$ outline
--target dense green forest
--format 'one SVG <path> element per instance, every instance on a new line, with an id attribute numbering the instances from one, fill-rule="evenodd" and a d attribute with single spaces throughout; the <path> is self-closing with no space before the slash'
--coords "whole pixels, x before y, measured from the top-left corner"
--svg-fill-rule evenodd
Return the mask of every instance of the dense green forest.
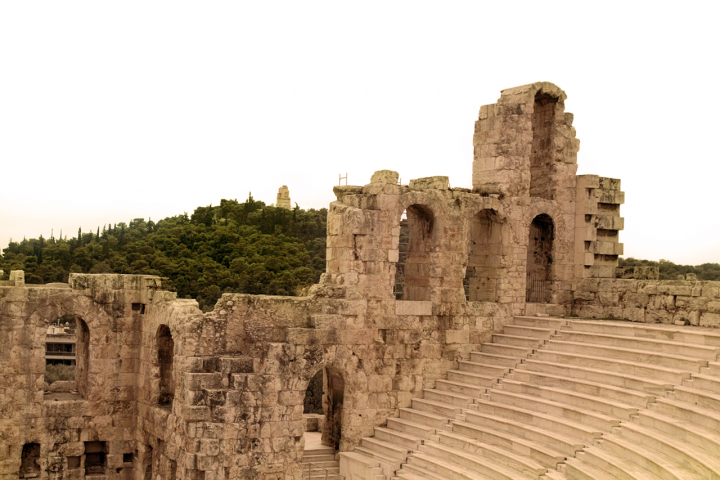
<path id="1" fill-rule="evenodd" d="M 149 274 L 168 277 L 170 287 L 178 292 L 179 298 L 196 298 L 204 311 L 210 310 L 223 292 L 281 295 L 295 295 L 303 288 L 316 283 L 325 269 L 325 245 L 327 210 L 303 210 L 297 207 L 292 210 L 269 206 L 250 198 L 243 203 L 232 200 L 222 200 L 219 206 L 198 207 L 189 218 L 187 213 L 155 222 L 138 218 L 128 224 L 120 223 L 98 227 L 95 233 L 78 231 L 76 238 L 24 239 L 20 242 L 10 242 L 0 258 L 0 268 L 7 273 L 11 270 L 24 270 L 26 283 L 35 284 L 67 281 L 71 272 L 94 273 Z"/>
<path id="2" fill-rule="evenodd" d="M 678 275 L 684 275 L 690 273 L 696 274 L 699 280 L 720 280 L 720 264 L 716 263 L 705 263 L 697 266 L 683 265 L 678 265 L 668 260 L 662 259 L 658 262 L 649 260 L 641 260 L 630 257 L 626 259 L 620 258 L 619 266 L 623 267 L 644 266 L 648 266 L 659 267 L 659 278 L 662 280 L 673 280 L 677 279 Z"/>

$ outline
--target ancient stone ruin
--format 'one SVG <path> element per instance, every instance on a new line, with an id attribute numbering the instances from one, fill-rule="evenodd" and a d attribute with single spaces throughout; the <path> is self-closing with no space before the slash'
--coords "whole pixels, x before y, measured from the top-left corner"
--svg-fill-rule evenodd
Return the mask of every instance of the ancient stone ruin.
<path id="1" fill-rule="evenodd" d="M 300 480 L 308 464 L 305 430 L 319 430 L 326 453 L 340 461 L 340 471 L 330 469 L 328 478 L 349 480 L 531 478 L 720 478 L 720 414 L 720 332 L 705 328 L 720 325 L 720 282 L 657 280 L 657 271 L 617 269 L 623 196 L 618 179 L 576 174 L 578 148 L 572 114 L 564 112 L 565 93 L 553 84 L 543 82 L 505 90 L 496 104 L 481 107 L 474 134 L 473 189 L 450 188 L 448 177 L 420 178 L 401 186 L 396 171 L 378 171 L 365 186 L 337 186 L 328 216 L 326 272 L 305 298 L 224 294 L 212 312 L 202 314 L 194 300 L 180 300 L 154 276 L 71 274 L 68 284 L 25 285 L 22 272 L 13 272 L 0 290 L 0 479 L 215 480 L 233 479 Z M 59 318 L 74 319 L 74 379 L 50 382 L 46 376 L 48 330 Z M 322 414 L 304 412 L 310 382 L 322 386 Z M 633 321 L 581 321 L 574 317 Z"/>

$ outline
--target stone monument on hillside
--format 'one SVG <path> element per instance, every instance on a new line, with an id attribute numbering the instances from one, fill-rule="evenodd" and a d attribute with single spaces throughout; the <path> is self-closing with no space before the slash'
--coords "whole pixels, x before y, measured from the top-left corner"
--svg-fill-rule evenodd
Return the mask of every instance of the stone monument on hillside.
<path id="1" fill-rule="evenodd" d="M 276 206 L 282 208 L 290 210 L 291 208 L 291 203 L 288 186 L 284 185 L 280 187 L 277 195 L 277 201 Z"/>

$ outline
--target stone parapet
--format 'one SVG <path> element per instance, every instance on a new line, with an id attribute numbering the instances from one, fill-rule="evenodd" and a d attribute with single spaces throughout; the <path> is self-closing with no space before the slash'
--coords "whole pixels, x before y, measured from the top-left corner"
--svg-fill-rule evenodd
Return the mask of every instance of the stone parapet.
<path id="1" fill-rule="evenodd" d="M 671 323 L 697 325 L 707 327 L 720 327 L 720 282 L 714 281 L 661 280 L 653 279 L 642 280 L 618 278 L 588 278 L 578 283 L 572 308 L 572 313 L 583 318 L 596 318 L 623 319 L 647 323 Z"/>

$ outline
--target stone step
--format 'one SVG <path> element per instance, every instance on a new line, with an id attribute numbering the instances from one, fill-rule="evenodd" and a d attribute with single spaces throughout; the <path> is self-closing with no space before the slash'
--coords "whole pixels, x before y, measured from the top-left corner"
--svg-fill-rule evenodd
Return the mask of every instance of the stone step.
<path id="1" fill-rule="evenodd" d="M 658 352 L 691 357 L 703 358 L 709 360 L 715 360 L 720 352 L 720 347 L 697 345 L 680 342 L 618 335 L 587 332 L 581 332 L 563 329 L 559 333 L 560 338 L 565 341 L 582 343 L 601 344 L 621 348 L 625 348 L 635 350 Z"/>
<path id="2" fill-rule="evenodd" d="M 428 470 L 433 474 L 444 480 L 487 480 L 492 478 L 467 468 L 458 466 L 437 457 L 421 452 L 415 452 L 408 457 L 408 464 L 416 466 L 423 469 Z"/>
<path id="3" fill-rule="evenodd" d="M 438 479 L 439 477 L 433 475 L 428 477 L 426 473 L 425 476 L 423 476 L 417 474 L 408 469 L 407 465 L 403 465 L 403 469 L 399 470 L 396 475 L 392 480 L 396 479 L 399 480 L 403 479 L 408 480 L 419 480 Z"/>
<path id="4" fill-rule="evenodd" d="M 300 465 L 304 465 L 304 468 L 307 469 L 307 465 L 312 465 L 314 469 L 316 467 L 330 470 L 338 467 L 338 462 L 335 460 L 328 461 L 302 461 Z"/>
<path id="5" fill-rule="evenodd" d="M 653 380 L 619 372 L 613 372 L 598 369 L 554 362 L 530 359 L 519 366 L 517 372 L 523 369 L 541 372 L 580 379 L 601 384 L 610 385 L 630 390 L 636 390 L 656 395 L 662 396 L 667 391 L 673 389 L 673 382 Z"/>
<path id="6" fill-rule="evenodd" d="M 698 472 L 691 471 L 666 456 L 653 451 L 617 435 L 613 434 L 606 434 L 603 438 L 600 444 L 601 449 L 626 461 L 634 463 L 644 470 L 649 472 L 662 480 L 675 480 L 698 479 L 703 478 L 696 473 Z"/>
<path id="7" fill-rule="evenodd" d="M 625 348 L 621 348 L 603 345 L 592 344 L 577 342 L 569 342 L 557 340 L 550 340 L 543 348 L 547 350 L 577 353 L 588 356 L 592 356 L 626 361 L 636 363 L 666 366 L 681 370 L 688 370 L 694 372 L 699 372 L 701 368 L 707 366 L 707 360 L 699 358 L 682 356 L 658 352 L 636 351 Z"/>
<path id="8" fill-rule="evenodd" d="M 516 325 L 529 326 L 543 328 L 549 328 L 558 329 L 568 324 L 568 320 L 560 318 L 546 317 L 522 316 L 515 316 L 513 320 L 513 324 Z"/>
<path id="9" fill-rule="evenodd" d="M 627 420 L 638 411 L 637 407 L 626 403 L 618 402 L 599 395 L 589 395 L 574 390 L 544 386 L 508 379 L 502 379 L 502 390 L 545 399 L 562 404 L 575 405 L 583 409 L 604 414 L 614 418 Z M 648 396 L 644 402 L 648 402 L 655 397 Z M 588 386 L 584 384 L 579 384 L 578 389 Z M 608 396 L 616 392 L 612 391 L 606 392 Z M 549 384 L 559 384 L 553 382 Z"/>
<path id="10" fill-rule="evenodd" d="M 498 382 L 497 376 L 496 377 L 457 370 L 449 370 L 447 373 L 447 380 L 479 386 L 483 386 L 488 387 Z"/>
<path id="11" fill-rule="evenodd" d="M 406 419 L 390 417 L 387 420 L 387 428 L 393 430 L 410 435 L 425 438 L 435 434 L 436 430 L 436 427 L 432 427 Z"/>
<path id="12" fill-rule="evenodd" d="M 703 451 L 696 449 L 689 449 L 687 445 L 661 433 L 657 430 L 632 423 L 624 422 L 621 427 L 619 435 L 630 442 L 655 451 L 683 465 L 688 466 L 701 475 L 701 478 L 716 479 L 720 478 L 720 459 L 712 456 Z"/>
<path id="13" fill-rule="evenodd" d="M 528 475 L 535 477 L 543 474 L 548 470 L 545 466 L 526 455 L 519 455 L 511 451 L 490 444 L 484 443 L 469 437 L 452 432 L 439 432 L 439 443 L 450 446 L 473 456 L 477 456 L 488 459 L 522 473 Z"/>
<path id="14" fill-rule="evenodd" d="M 400 461 L 404 461 L 409 449 L 403 446 L 381 440 L 375 437 L 364 437 L 361 441 L 361 446 L 367 449 L 383 455 L 389 458 L 396 459 Z"/>
<path id="15" fill-rule="evenodd" d="M 594 321 L 574 320 L 569 322 L 568 329 L 575 331 L 602 333 L 632 337 L 639 337 L 653 339 L 673 341 L 691 344 L 720 347 L 720 333 L 711 332 L 703 329 L 699 329 L 691 327 L 683 327 L 671 326 L 666 327 L 662 326 L 630 323 L 626 321 Z"/>
<path id="16" fill-rule="evenodd" d="M 719 376 L 720 376 L 720 362 L 711 361 L 708 363 L 708 367 L 701 369 L 701 373 L 708 375 Z"/>
<path id="17" fill-rule="evenodd" d="M 401 461 L 382 454 L 376 451 L 370 450 L 361 446 L 359 446 L 354 449 L 352 453 L 356 453 L 364 455 L 370 458 L 378 463 L 382 472 L 385 477 L 390 477 L 401 467 Z"/>
<path id="18" fill-rule="evenodd" d="M 478 408 L 477 413 L 486 414 L 511 419 L 516 422 L 530 425 L 543 429 L 562 434 L 568 437 L 572 437 L 588 444 L 592 444 L 594 440 L 600 437 L 603 433 L 601 429 L 595 428 L 563 417 L 559 417 L 505 403 L 501 403 L 497 401 L 485 400 L 478 400 L 476 404 Z M 472 411 L 466 411 L 465 416 L 469 415 Z"/>
<path id="19" fill-rule="evenodd" d="M 519 437 L 508 432 L 501 431 L 475 424 L 455 420 L 452 423 L 452 432 L 477 440 L 483 443 L 498 447 L 514 454 L 524 456 L 537 462 L 545 467 L 555 469 L 556 465 L 564 460 L 565 454 L 559 452 L 552 449 L 541 443 Z"/>
<path id="20" fill-rule="evenodd" d="M 595 467 L 600 469 L 613 478 L 620 480 L 656 480 L 657 478 L 649 472 L 643 469 L 638 465 L 634 463 L 620 458 L 596 446 L 590 446 L 582 452 L 578 452 L 576 458 Z"/>
<path id="21" fill-rule="evenodd" d="M 402 469 L 397 472 L 399 478 L 406 478 L 414 480 L 446 480 L 446 478 L 439 475 L 419 466 L 414 464 L 409 464 L 407 463 L 402 465 Z"/>
<path id="22" fill-rule="evenodd" d="M 435 383 L 436 390 L 444 391 L 466 395 L 473 398 L 478 398 L 485 394 L 488 388 L 477 385 L 454 381 L 438 379 Z"/>
<path id="23" fill-rule="evenodd" d="M 514 358 L 524 358 L 534 351 L 535 347 L 530 348 L 510 345 L 505 345 L 490 343 L 482 343 L 480 349 L 480 353 L 485 353 Z"/>
<path id="24" fill-rule="evenodd" d="M 604 431 L 610 431 L 613 426 L 617 426 L 620 422 L 620 419 L 590 410 L 584 409 L 574 405 L 573 403 L 564 403 L 505 390 L 505 385 L 503 382 L 502 388 L 490 389 L 488 392 L 489 399 L 500 404 L 516 406 L 524 409 L 562 418 Z"/>
<path id="25" fill-rule="evenodd" d="M 400 418 L 438 429 L 442 428 L 449 423 L 449 419 L 446 417 L 431 413 L 410 408 L 400 408 Z"/>
<path id="26" fill-rule="evenodd" d="M 693 388 L 705 390 L 718 394 L 720 394 L 720 378 L 710 375 L 701 374 L 697 374 L 693 373 L 691 377 L 682 383 L 682 385 L 688 386 Z"/>
<path id="27" fill-rule="evenodd" d="M 462 412 L 462 408 L 458 406 L 451 404 L 424 399 L 416 398 L 411 399 L 413 409 L 419 410 L 451 418 L 455 418 L 456 415 Z"/>
<path id="28" fill-rule="evenodd" d="M 582 441 L 559 432 L 552 431 L 535 426 L 528 423 L 519 422 L 506 417 L 483 412 L 476 412 L 468 409 L 462 416 L 458 416 L 458 421 L 462 421 L 509 433 L 522 438 L 548 446 L 551 449 L 567 455 L 574 455 L 576 451 L 580 450 L 584 447 Z"/>
<path id="29" fill-rule="evenodd" d="M 596 480 L 606 478 L 609 476 L 607 472 L 591 464 L 583 462 L 577 458 L 566 458 L 564 466 L 564 472 L 566 475 L 574 480 Z M 577 455 L 583 455 L 580 451 Z"/>
<path id="30" fill-rule="evenodd" d="M 527 348 L 536 348 L 544 343 L 545 340 L 534 337 L 517 336 L 513 335 L 499 334 L 493 334 L 492 339 L 493 343 L 503 345 L 524 347 Z"/>
<path id="31" fill-rule="evenodd" d="M 324 470 L 319 471 L 313 471 L 311 476 L 306 472 L 303 473 L 302 480 L 344 480 L 344 477 L 337 472 L 331 473 L 326 474 Z"/>
<path id="32" fill-rule="evenodd" d="M 642 378 L 647 378 L 657 380 L 663 380 L 670 383 L 680 384 L 682 380 L 690 378 L 690 372 L 672 368 L 654 365 L 637 363 L 577 353 L 563 352 L 542 349 L 535 352 L 530 358 L 536 360 L 567 365 L 577 366 L 615 373 L 621 373 Z"/>
<path id="33" fill-rule="evenodd" d="M 533 326 L 507 325 L 503 328 L 503 334 L 522 337 L 530 337 L 542 339 L 549 339 L 558 329 L 537 327 Z"/>
<path id="34" fill-rule="evenodd" d="M 720 395 L 717 394 L 708 390 L 704 390 L 699 388 L 687 387 L 683 385 L 679 385 L 674 388 L 672 392 L 672 398 L 685 402 L 692 403 L 701 407 L 716 411 L 720 411 Z"/>
<path id="35" fill-rule="evenodd" d="M 567 477 L 562 473 L 556 470 L 549 470 L 539 479 L 543 480 L 568 480 L 568 477 Z"/>
<path id="36" fill-rule="evenodd" d="M 715 431 L 720 431 L 720 411 L 713 409 L 709 409 L 694 403 L 684 401 L 680 401 L 669 398 L 659 398 L 655 404 L 650 405 L 651 409 L 658 412 L 695 425 Z"/>
<path id="37" fill-rule="evenodd" d="M 314 462 L 323 461 L 335 461 L 335 453 L 311 454 L 307 453 L 309 452 L 304 452 L 302 459 L 302 463 Z"/>
<path id="38" fill-rule="evenodd" d="M 450 445 L 429 441 L 419 447 L 419 451 L 431 456 L 443 459 L 443 460 L 479 473 L 496 480 L 507 480 L 526 479 L 535 478 L 516 470 L 512 469 L 495 461 L 485 456 L 469 455 L 465 451 L 457 449 Z"/>
<path id="39" fill-rule="evenodd" d="M 652 410 L 642 410 L 633 418 L 633 422 L 645 427 L 657 430 L 672 438 L 677 441 L 697 447 L 716 457 L 720 457 L 720 434 L 711 430 L 697 426 L 692 423 Z"/>
<path id="40" fill-rule="evenodd" d="M 336 450 L 332 447 L 324 445 L 317 445 L 306 449 L 305 452 L 309 453 L 316 452 L 335 452 Z"/>
<path id="41" fill-rule="evenodd" d="M 463 408 L 467 408 L 473 401 L 473 397 L 449 391 L 433 389 L 425 389 L 423 392 L 423 398 L 427 400 L 446 403 Z"/>
<path id="42" fill-rule="evenodd" d="M 510 367 L 493 365 L 490 365 L 472 361 L 461 361 L 458 362 L 458 370 L 494 377 L 501 377 L 510 372 Z"/>
<path id="43" fill-rule="evenodd" d="M 408 450 L 412 450 L 416 449 L 418 445 L 422 443 L 423 438 L 419 436 L 414 435 L 393 429 L 384 427 L 374 427 L 374 438 L 375 438 L 381 441 L 398 445 Z"/>
<path id="44" fill-rule="evenodd" d="M 512 368 L 521 361 L 521 358 L 519 357 L 481 352 L 470 352 L 470 361 L 481 363 L 487 365 L 494 365 L 502 367 L 508 367 Z"/>

